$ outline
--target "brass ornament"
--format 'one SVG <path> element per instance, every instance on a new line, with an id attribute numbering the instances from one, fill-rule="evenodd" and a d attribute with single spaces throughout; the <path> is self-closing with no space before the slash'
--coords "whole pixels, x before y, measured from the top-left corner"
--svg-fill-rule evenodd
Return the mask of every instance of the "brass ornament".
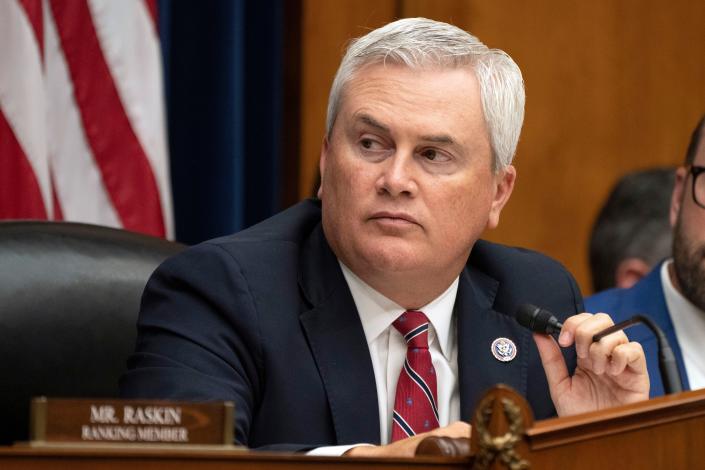
<path id="1" fill-rule="evenodd" d="M 509 431 L 499 436 L 492 436 L 488 429 L 492 415 L 495 397 L 489 396 L 484 398 L 477 409 L 475 417 L 475 428 L 472 432 L 477 432 L 479 437 L 478 442 L 479 450 L 475 457 L 473 469 L 482 470 L 488 469 L 493 462 L 498 459 L 511 470 L 524 470 L 530 468 L 530 463 L 522 459 L 515 449 L 516 444 L 520 441 L 525 429 L 520 407 L 508 398 L 502 398 L 501 402 L 505 416 L 509 424 Z"/>

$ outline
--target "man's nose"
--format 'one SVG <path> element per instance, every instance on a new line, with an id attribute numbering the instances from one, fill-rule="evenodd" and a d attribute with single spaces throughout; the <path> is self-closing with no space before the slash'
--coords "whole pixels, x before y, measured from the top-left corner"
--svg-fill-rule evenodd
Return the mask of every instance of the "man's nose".
<path id="1" fill-rule="evenodd" d="M 394 197 L 402 195 L 413 196 L 416 194 L 418 188 L 416 180 L 416 172 L 415 163 L 412 151 L 401 151 L 399 148 L 392 157 L 386 160 L 383 164 L 382 171 L 377 181 L 377 189 L 378 193 L 386 193 Z"/>

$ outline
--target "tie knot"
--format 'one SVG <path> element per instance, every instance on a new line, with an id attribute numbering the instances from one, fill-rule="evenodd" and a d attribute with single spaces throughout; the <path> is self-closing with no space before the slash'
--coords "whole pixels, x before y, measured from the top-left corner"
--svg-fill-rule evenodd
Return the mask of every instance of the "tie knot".
<path id="1" fill-rule="evenodd" d="M 428 319 L 423 312 L 417 311 L 406 311 L 394 321 L 393 326 L 403 335 L 408 347 L 423 348 L 428 348 L 428 331 L 429 323 Z"/>

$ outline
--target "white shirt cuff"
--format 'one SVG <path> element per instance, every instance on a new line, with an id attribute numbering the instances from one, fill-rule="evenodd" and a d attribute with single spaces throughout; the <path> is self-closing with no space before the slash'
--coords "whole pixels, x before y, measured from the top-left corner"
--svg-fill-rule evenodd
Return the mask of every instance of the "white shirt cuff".
<path id="1" fill-rule="evenodd" d="M 318 447 L 307 452 L 306 455 L 319 456 L 341 456 L 350 449 L 354 447 L 363 446 L 370 446 L 373 444 L 359 443 L 359 444 Z"/>

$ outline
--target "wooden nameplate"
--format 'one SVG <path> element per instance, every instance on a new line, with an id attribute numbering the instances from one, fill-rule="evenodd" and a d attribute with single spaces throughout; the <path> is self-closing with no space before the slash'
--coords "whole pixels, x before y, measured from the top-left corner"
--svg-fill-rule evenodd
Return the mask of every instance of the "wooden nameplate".
<path id="1" fill-rule="evenodd" d="M 104 444 L 127 443 L 184 445 L 233 445 L 234 407 L 232 402 L 195 403 L 155 400 L 97 399 L 68 399 L 40 397 L 33 399 L 31 404 L 30 437 L 33 444 L 44 443 L 95 443 Z"/>

